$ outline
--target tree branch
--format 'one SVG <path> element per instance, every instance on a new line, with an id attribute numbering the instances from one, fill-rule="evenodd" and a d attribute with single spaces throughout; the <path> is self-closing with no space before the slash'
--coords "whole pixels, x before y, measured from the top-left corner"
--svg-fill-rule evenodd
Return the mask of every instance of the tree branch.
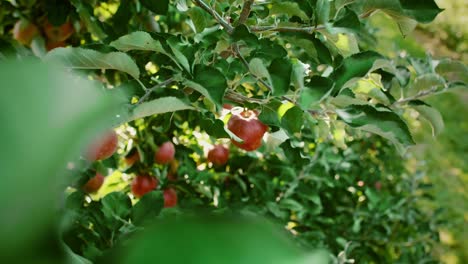
<path id="1" fill-rule="evenodd" d="M 203 9 L 207 12 L 221 25 L 225 28 L 228 33 L 228 34 L 232 34 L 234 28 L 225 20 L 210 6 L 203 1 L 201 0 L 193 0 L 194 3 Z"/>
<path id="2" fill-rule="evenodd" d="M 237 25 L 240 25 L 245 23 L 249 16 L 251 11 L 251 7 L 254 1 L 255 0 L 245 0 L 244 3 L 239 19 L 237 22 Z"/>
<path id="3" fill-rule="evenodd" d="M 228 90 L 225 94 L 224 98 L 234 102 L 241 103 L 249 102 L 252 103 L 264 104 L 268 103 L 268 100 L 266 99 L 251 98 L 235 92 L 231 90 Z"/>
<path id="4" fill-rule="evenodd" d="M 251 72 L 250 69 L 249 64 L 246 60 L 242 55 L 240 51 L 239 46 L 236 44 L 234 44 L 234 51 L 239 58 L 252 76 L 269 90 L 270 92 L 273 91 L 273 87 L 265 81 L 256 75 Z"/>
<path id="5" fill-rule="evenodd" d="M 416 100 L 423 97 L 431 95 L 436 93 L 439 87 L 435 86 L 437 87 L 433 87 L 430 89 L 421 91 L 416 94 L 416 95 L 409 97 L 401 99 L 393 103 L 392 105 L 404 104 L 414 100 Z"/>
<path id="6" fill-rule="evenodd" d="M 172 77 L 163 82 L 156 85 L 151 88 L 147 89 L 145 94 L 141 97 L 137 103 L 137 104 L 141 104 L 143 102 L 149 97 L 152 92 L 159 88 L 167 86 L 174 81 L 176 80 L 174 79 L 176 78 Z"/>
<path id="7" fill-rule="evenodd" d="M 325 29 L 325 25 L 317 25 L 319 26 L 305 27 L 291 27 L 271 26 L 254 26 L 249 29 L 253 32 L 275 31 L 278 32 L 294 32 L 305 33 L 310 34 L 317 30 Z"/>

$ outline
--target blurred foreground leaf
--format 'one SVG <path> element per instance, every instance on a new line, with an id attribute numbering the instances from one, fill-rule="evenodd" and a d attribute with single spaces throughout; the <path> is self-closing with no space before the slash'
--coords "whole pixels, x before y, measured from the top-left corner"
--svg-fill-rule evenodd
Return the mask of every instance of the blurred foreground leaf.
<path id="1" fill-rule="evenodd" d="M 50 253 L 56 256 L 56 249 L 50 245 L 58 245 L 58 236 L 54 232 L 53 224 L 59 204 L 60 195 L 63 190 L 60 186 L 64 179 L 58 177 L 65 169 L 66 162 L 79 155 L 83 143 L 91 138 L 94 133 L 103 128 L 105 117 L 108 121 L 115 108 L 114 100 L 82 78 L 58 70 L 36 61 L 3 61 L 0 65 L 0 84 L 2 91 L 0 98 L 0 120 L 3 125 L 0 131 L 0 138 L 4 139 L 0 156 L 0 199 L 4 204 L 0 210 L 0 255 L 2 260 L 15 259 L 18 255 L 22 257 L 23 263 L 38 262 L 34 255 L 37 251 L 42 256 Z M 25 256 L 25 251 L 30 259 Z"/>

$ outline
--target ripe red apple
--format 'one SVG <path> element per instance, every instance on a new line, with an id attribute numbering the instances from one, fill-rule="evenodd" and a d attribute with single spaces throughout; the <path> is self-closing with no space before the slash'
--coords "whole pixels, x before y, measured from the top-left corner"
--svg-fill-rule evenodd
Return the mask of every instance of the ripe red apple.
<path id="1" fill-rule="evenodd" d="M 55 26 L 51 24 L 47 21 L 44 26 L 44 32 L 49 40 L 52 42 L 59 42 L 64 41 L 70 37 L 74 32 L 74 29 L 72 23 L 68 22 L 65 23 L 59 26 Z"/>
<path id="2" fill-rule="evenodd" d="M 85 156 L 89 161 L 94 161 L 106 159 L 113 155 L 117 149 L 118 141 L 118 136 L 114 130 L 109 130 L 103 135 L 99 138 L 94 141 L 90 146 Z"/>
<path id="3" fill-rule="evenodd" d="M 129 166 L 131 166 L 135 163 L 139 161 L 140 161 L 140 156 L 138 152 L 139 151 L 134 151 L 133 153 L 129 155 L 124 158 L 125 163 Z"/>
<path id="4" fill-rule="evenodd" d="M 221 145 L 216 145 L 215 147 L 208 152 L 208 161 L 212 162 L 214 165 L 219 166 L 226 164 L 229 158 L 229 150 L 225 147 Z"/>
<path id="5" fill-rule="evenodd" d="M 378 182 L 375 182 L 374 187 L 378 190 L 380 191 L 382 187 L 382 183 L 380 181 L 376 181 Z"/>
<path id="6" fill-rule="evenodd" d="M 167 174 L 167 177 L 169 181 L 177 181 L 177 172 L 179 165 L 179 164 L 178 160 L 175 160 L 175 159 L 171 161 L 169 165 L 169 170 Z"/>
<path id="7" fill-rule="evenodd" d="M 97 174 L 92 178 L 88 180 L 86 184 L 82 187 L 82 190 L 87 193 L 93 193 L 98 191 L 104 183 L 105 177 L 99 173 L 95 173 Z"/>
<path id="8" fill-rule="evenodd" d="M 227 110 L 231 110 L 234 106 L 230 104 L 223 104 L 223 108 Z"/>
<path id="9" fill-rule="evenodd" d="M 166 208 L 173 207 L 177 205 L 177 194 L 175 190 L 171 188 L 167 188 L 169 189 L 165 189 L 163 194 L 164 196 L 164 207 Z"/>
<path id="10" fill-rule="evenodd" d="M 174 160 L 175 152 L 175 148 L 172 142 L 168 141 L 168 142 L 163 143 L 156 152 L 155 155 L 155 162 L 159 164 L 166 164 Z"/>
<path id="11" fill-rule="evenodd" d="M 24 20 L 18 20 L 14 26 L 13 31 L 13 38 L 23 45 L 29 45 L 34 37 L 38 35 L 39 35 L 39 31 L 37 27 L 33 24 L 28 21 Z"/>
<path id="12" fill-rule="evenodd" d="M 244 141 L 242 143 L 238 142 L 233 139 L 232 143 L 238 147 L 247 151 L 252 151 L 257 149 L 261 146 L 262 142 L 262 138 L 264 134 L 267 130 L 268 126 L 262 123 L 257 117 L 257 112 L 250 110 L 246 110 L 238 114 L 233 114 L 228 123 L 228 129 L 238 137 Z"/>
<path id="13" fill-rule="evenodd" d="M 67 44 L 63 41 L 55 42 L 49 42 L 49 40 L 46 44 L 46 50 L 49 51 L 50 51 L 56 48 L 61 47 L 66 47 Z"/>
<path id="14" fill-rule="evenodd" d="M 159 184 L 158 180 L 154 177 L 147 175 L 139 175 L 134 178 L 134 179 L 131 184 L 131 190 L 134 196 L 139 198 L 143 196 L 145 194 L 157 188 L 158 184 Z"/>

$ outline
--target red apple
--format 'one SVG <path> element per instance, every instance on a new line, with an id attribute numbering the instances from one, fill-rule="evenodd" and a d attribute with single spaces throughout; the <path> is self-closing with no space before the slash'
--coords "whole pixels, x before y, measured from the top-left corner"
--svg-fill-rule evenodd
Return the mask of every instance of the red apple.
<path id="1" fill-rule="evenodd" d="M 155 162 L 159 164 L 166 164 L 174 160 L 175 154 L 175 148 L 172 142 L 168 141 L 168 142 L 163 143 L 156 152 L 155 155 Z"/>
<path id="2" fill-rule="evenodd" d="M 157 188 L 158 184 L 159 184 L 158 180 L 154 177 L 147 175 L 139 175 L 134 178 L 134 179 L 131 184 L 131 190 L 134 196 L 138 198 L 142 197 L 142 196 L 151 191 Z"/>
<path id="3" fill-rule="evenodd" d="M 64 41 L 54 42 L 49 42 L 49 40 L 46 44 L 46 50 L 49 51 L 50 51 L 56 48 L 61 47 L 66 47 L 67 45 Z"/>
<path id="4" fill-rule="evenodd" d="M 134 151 L 132 154 L 128 155 L 124 158 L 125 162 L 128 166 L 132 166 L 135 163 L 139 161 L 140 161 L 140 156 L 138 152 L 139 151 Z"/>
<path id="5" fill-rule="evenodd" d="M 175 190 L 171 188 L 167 188 L 169 189 L 165 189 L 163 194 L 164 196 L 164 207 L 167 208 L 176 206 L 177 204 L 178 199 L 177 198 L 177 194 Z"/>
<path id="6" fill-rule="evenodd" d="M 67 22 L 59 26 L 55 26 L 51 24 L 47 21 L 44 26 L 44 32 L 49 40 L 52 42 L 60 42 L 64 41 L 70 37 L 74 32 L 74 30 L 73 25 L 69 22 Z"/>
<path id="7" fill-rule="evenodd" d="M 114 130 L 109 130 L 103 135 L 99 138 L 94 141 L 90 146 L 85 156 L 89 161 L 94 161 L 107 159 L 113 155 L 117 149 L 118 141 L 118 136 Z"/>
<path id="8" fill-rule="evenodd" d="M 228 123 L 228 129 L 238 137 L 244 141 L 242 143 L 238 142 L 233 139 L 232 143 L 238 147 L 247 151 L 252 151 L 257 149 L 261 146 L 264 133 L 268 130 L 268 126 L 262 123 L 257 117 L 256 111 L 246 110 L 239 114 L 233 114 Z"/>
<path id="9" fill-rule="evenodd" d="M 208 152 L 208 161 L 212 162 L 214 165 L 219 166 L 226 164 L 229 158 L 229 150 L 225 147 L 221 145 L 216 145 L 215 147 Z"/>
<path id="10" fill-rule="evenodd" d="M 38 35 L 39 35 L 39 31 L 37 27 L 33 24 L 28 21 L 24 20 L 18 20 L 14 26 L 13 31 L 13 38 L 23 45 L 29 45 L 34 37 Z"/>
<path id="11" fill-rule="evenodd" d="M 95 173 L 97 174 L 92 178 L 88 180 L 86 184 L 82 187 L 82 190 L 87 193 L 93 193 L 98 191 L 104 183 L 105 177 L 99 173 Z"/>

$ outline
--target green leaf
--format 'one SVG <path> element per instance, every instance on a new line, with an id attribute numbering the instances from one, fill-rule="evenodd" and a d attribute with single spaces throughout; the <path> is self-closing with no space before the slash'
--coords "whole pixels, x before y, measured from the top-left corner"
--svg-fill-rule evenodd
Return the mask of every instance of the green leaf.
<path id="1" fill-rule="evenodd" d="M 107 35 L 99 25 L 98 20 L 92 15 L 93 11 L 93 8 L 89 5 L 80 0 L 70 0 L 70 1 L 75 8 L 79 15 L 81 19 L 84 23 L 86 27 L 89 31 L 91 33 L 99 39 L 103 39 L 107 37 Z"/>
<path id="2" fill-rule="evenodd" d="M 45 10 L 47 14 L 47 19 L 52 25 L 56 26 L 60 26 L 66 22 L 67 20 L 68 15 L 72 9 L 70 3 L 66 1 L 54 0 L 50 0 L 45 2 Z"/>
<path id="3" fill-rule="evenodd" d="M 279 58 L 273 60 L 268 69 L 271 77 L 271 82 L 273 86 L 273 95 L 278 96 L 284 95 L 288 92 L 291 80 L 292 65 L 289 59 L 283 58 Z"/>
<path id="4" fill-rule="evenodd" d="M 429 74 L 420 75 L 415 79 L 413 84 L 408 92 L 409 95 L 414 95 L 422 91 L 425 91 L 433 89 L 437 89 L 438 90 L 444 88 L 445 84 L 445 80 L 440 76 L 436 74 L 429 73 Z"/>
<path id="5" fill-rule="evenodd" d="M 240 25 L 236 27 L 231 35 L 231 38 L 233 42 L 243 41 L 247 43 L 249 45 L 255 45 L 258 43 L 258 39 L 256 35 L 250 32 L 248 28 L 243 24 Z"/>
<path id="6" fill-rule="evenodd" d="M 191 73 L 191 69 L 190 64 L 187 58 L 179 49 L 180 44 L 177 37 L 173 37 L 167 40 L 167 41 L 178 63 L 183 66 L 184 69 L 189 73 Z"/>
<path id="7" fill-rule="evenodd" d="M 164 199 L 162 191 L 151 191 L 143 196 L 134 206 L 131 213 L 132 215 L 132 219 L 135 224 L 139 225 L 147 221 L 151 221 L 155 219 L 160 213 L 164 206 Z"/>
<path id="8" fill-rule="evenodd" d="M 300 18 L 305 21 L 309 19 L 309 18 L 305 12 L 301 10 L 301 9 L 298 4 L 294 2 L 284 1 L 276 1 L 272 3 L 271 2 L 272 6 L 270 10 L 270 15 L 281 15 L 285 14 L 291 17 L 296 16 Z"/>
<path id="9" fill-rule="evenodd" d="M 297 59 L 293 59 L 292 64 L 292 68 L 291 81 L 293 84 L 296 90 L 303 90 L 304 88 L 304 80 L 306 73 L 306 65 Z"/>
<path id="10" fill-rule="evenodd" d="M 0 99 L 0 120 L 5 124 L 0 131 L 0 138 L 4 139 L 0 153 L 0 199 L 8 202 L 0 208 L 0 249 L 3 260 L 23 259 L 25 263 L 37 262 L 36 250 L 38 246 L 48 244 L 51 251 L 40 249 L 40 253 L 61 252 L 49 243 L 58 243 L 58 240 L 51 239 L 50 232 L 57 227 L 57 208 L 53 205 L 64 192 L 64 188 L 75 175 L 70 175 L 67 171 L 65 165 L 79 156 L 80 150 L 89 143 L 90 139 L 109 125 L 117 105 L 113 98 L 97 89 L 93 82 L 39 61 L 28 58 L 22 58 L 18 61 L 3 59 L 0 65 L 0 85 L 2 92 Z M 19 195 L 18 189 L 11 186 L 20 187 L 24 195 Z M 76 197 L 76 205 L 83 199 Z M 31 252 L 31 259 L 23 252 Z M 26 194 L 30 199 L 25 203 Z"/>
<path id="11" fill-rule="evenodd" d="M 47 54 L 43 59 L 47 62 L 58 62 L 66 68 L 73 69 L 109 69 L 118 70 L 127 73 L 137 80 L 140 74 L 139 68 L 131 58 L 131 57 L 124 53 L 120 52 L 103 53 L 92 50 L 79 48 L 56 48 Z"/>
<path id="12" fill-rule="evenodd" d="M 102 211 L 107 218 L 112 219 L 112 218 L 119 219 L 125 219 L 129 216 L 131 207 L 131 201 L 129 197 L 125 193 L 121 192 L 112 192 L 101 199 L 102 205 Z"/>
<path id="13" fill-rule="evenodd" d="M 133 50 L 153 51 L 158 52 L 165 54 L 167 53 L 159 41 L 152 38 L 150 34 L 146 32 L 140 31 L 136 31 L 124 36 L 123 36 L 116 40 L 111 42 L 109 45 L 121 51 L 126 52 Z"/>
<path id="14" fill-rule="evenodd" d="M 333 73 L 331 77 L 335 82 L 334 93 L 336 94 L 341 88 L 345 86 L 347 82 L 353 80 L 353 78 L 362 77 L 366 75 L 373 67 L 376 60 L 383 58 L 381 55 L 375 52 L 369 51 L 365 52 L 359 53 L 346 58 L 342 63 Z"/>
<path id="15" fill-rule="evenodd" d="M 435 69 L 435 71 L 446 79 L 446 80 L 451 82 L 456 81 L 461 81 L 468 85 L 468 67 L 462 62 L 449 59 L 442 59 L 437 65 Z"/>
<path id="16" fill-rule="evenodd" d="M 216 138 L 228 138 L 230 137 L 228 133 L 226 132 L 225 127 L 223 121 L 219 119 L 215 119 L 213 120 L 209 118 L 204 118 L 199 123 L 201 128 L 208 134 Z"/>
<path id="17" fill-rule="evenodd" d="M 277 101 L 273 101 L 267 104 L 263 105 L 262 106 L 262 110 L 258 118 L 265 124 L 271 126 L 279 126 L 280 122 L 278 114 L 278 108 L 282 105 L 281 102 Z"/>
<path id="18" fill-rule="evenodd" d="M 267 79 L 270 84 L 271 84 L 271 78 L 267 68 L 266 67 L 261 59 L 257 58 L 254 58 L 250 61 L 249 66 L 249 71 L 257 77 Z"/>
<path id="19" fill-rule="evenodd" d="M 432 129 L 432 133 L 434 137 L 440 134 L 444 129 L 444 122 L 441 113 L 436 109 L 420 101 L 416 101 L 416 102 L 413 101 L 408 104 L 412 106 L 412 108 L 419 112 L 421 116 L 427 120 L 431 125 Z"/>
<path id="20" fill-rule="evenodd" d="M 442 11 L 433 0 L 422 1 L 416 0 L 367 0 L 365 1 L 361 0 L 360 3 L 364 2 L 363 10 L 365 14 L 370 14 L 377 10 L 381 10 L 393 18 L 397 23 L 403 35 L 407 34 L 415 28 L 417 22 L 428 23 L 435 19 L 438 13 Z"/>
<path id="21" fill-rule="evenodd" d="M 438 14 L 444 10 L 440 9 L 434 0 L 426 0 L 422 1 L 418 0 L 399 0 L 403 9 L 406 14 L 420 22 L 424 23 L 428 23 L 433 21 Z"/>
<path id="22" fill-rule="evenodd" d="M 316 12 L 317 22 L 319 24 L 324 24 L 328 22 L 330 13 L 330 1 L 328 0 L 317 0 L 315 12 Z"/>
<path id="23" fill-rule="evenodd" d="M 147 102 L 145 102 L 137 106 L 134 110 L 129 121 L 141 118 L 148 116 L 178 111 L 183 110 L 195 110 L 195 108 L 189 105 L 183 101 L 175 97 L 163 97 Z"/>
<path id="24" fill-rule="evenodd" d="M 123 257 L 119 254 L 110 253 L 115 258 L 108 262 L 115 263 L 145 263 L 149 260 L 156 259 L 163 263 L 181 264 L 185 263 L 198 264 L 218 263 L 229 264 L 247 263 L 268 264 L 307 263 L 307 256 L 302 249 L 293 242 L 290 237 L 282 232 L 278 232 L 279 227 L 259 217 L 245 217 L 237 215 L 224 215 L 220 216 L 192 217 L 182 217 L 165 219 L 156 222 L 154 226 L 146 229 L 130 244 L 125 246 L 126 253 Z M 314 258 L 320 261 L 313 264 L 323 264 L 328 262 L 320 258 Z M 261 245 L 270 250 L 258 250 L 257 245 Z"/>
<path id="25" fill-rule="evenodd" d="M 153 39 L 149 33 L 141 31 L 137 31 L 129 34 L 125 35 L 114 41 L 109 45 L 121 51 L 127 52 L 133 50 L 149 51 L 153 51 L 167 55 L 182 71 L 181 63 L 185 63 L 184 68 L 189 69 L 188 61 L 183 54 L 181 55 L 179 51 L 178 55 L 182 58 L 177 58 L 171 53 L 165 50 L 160 41 Z"/>
<path id="26" fill-rule="evenodd" d="M 344 109 L 338 109 L 336 111 L 340 119 L 350 126 L 379 135 L 391 141 L 397 148 L 400 153 L 404 153 L 406 147 L 414 144 L 412 137 L 406 124 L 398 115 L 388 109 L 384 108 L 377 109 L 368 105 L 352 105 Z"/>
<path id="27" fill-rule="evenodd" d="M 198 65 L 195 69 L 195 78 L 193 81 L 187 80 L 183 81 L 185 85 L 199 92 L 213 102 L 219 107 L 222 105 L 224 94 L 227 88 L 227 82 L 225 77 L 220 71 L 213 67 L 207 66 Z"/>
<path id="28" fill-rule="evenodd" d="M 210 21 L 206 14 L 207 14 L 203 9 L 197 6 L 194 6 L 187 12 L 190 17 L 191 18 L 196 30 L 196 33 L 199 33 L 203 31 L 207 26 L 209 21 Z"/>
<path id="29" fill-rule="evenodd" d="M 357 32 L 359 31 L 361 27 L 361 23 L 356 13 L 348 9 L 345 9 L 345 14 L 340 18 L 333 23 L 333 27 L 338 28 L 345 28 L 350 30 L 351 31 Z"/>
<path id="30" fill-rule="evenodd" d="M 309 109 L 313 105 L 315 105 L 321 102 L 331 90 L 333 86 L 333 81 L 329 78 L 318 76 L 313 76 L 310 81 L 306 83 L 305 87 L 302 91 L 299 100 L 299 105 L 305 109 Z"/>
<path id="31" fill-rule="evenodd" d="M 140 0 L 140 3 L 145 7 L 157 14 L 166 15 L 168 11 L 169 0 Z"/>
<path id="32" fill-rule="evenodd" d="M 303 110 L 296 106 L 295 106 L 286 111 L 286 112 L 281 119 L 281 125 L 288 133 L 291 137 L 294 133 L 297 133 L 301 131 L 302 126 L 304 122 L 303 116 L 304 114 Z"/>

